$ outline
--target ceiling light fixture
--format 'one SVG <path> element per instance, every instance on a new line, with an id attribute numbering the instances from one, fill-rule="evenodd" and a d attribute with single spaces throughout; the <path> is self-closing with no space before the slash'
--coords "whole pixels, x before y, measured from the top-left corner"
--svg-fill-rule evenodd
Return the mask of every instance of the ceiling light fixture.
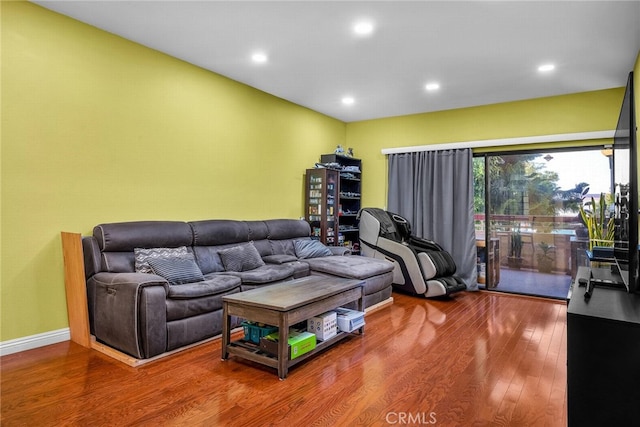
<path id="1" fill-rule="evenodd" d="M 353 30 L 355 34 L 363 36 L 368 35 L 372 33 L 374 28 L 372 23 L 367 21 L 360 21 L 354 25 Z"/>
<path id="2" fill-rule="evenodd" d="M 538 67 L 538 69 L 539 72 L 549 72 L 554 70 L 555 69 L 555 65 L 551 64 L 545 64 Z"/>
<path id="3" fill-rule="evenodd" d="M 353 97 L 347 96 L 342 98 L 342 103 L 345 105 L 351 105 L 355 103 L 355 99 Z"/>
<path id="4" fill-rule="evenodd" d="M 266 63 L 268 59 L 267 55 L 265 53 L 259 52 L 257 52 L 253 54 L 251 58 L 254 63 Z"/>
<path id="5" fill-rule="evenodd" d="M 428 91 L 435 91 L 439 89 L 440 87 L 439 83 L 433 82 L 425 85 L 425 89 Z"/>

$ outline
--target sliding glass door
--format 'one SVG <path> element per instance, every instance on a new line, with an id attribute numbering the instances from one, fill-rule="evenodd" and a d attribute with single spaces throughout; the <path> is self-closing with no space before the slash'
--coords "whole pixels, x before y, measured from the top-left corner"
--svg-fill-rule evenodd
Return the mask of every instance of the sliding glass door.
<path id="1" fill-rule="evenodd" d="M 610 196 L 611 175 L 610 154 L 604 149 L 584 149 L 579 151 L 555 151 L 500 154 L 487 154 L 474 158 L 476 239 L 478 250 L 478 267 L 479 285 L 492 290 L 558 298 L 565 298 L 577 267 L 586 263 L 585 249 L 589 241 L 579 214 L 579 207 L 592 198 L 596 201 L 602 198 L 606 202 Z"/>

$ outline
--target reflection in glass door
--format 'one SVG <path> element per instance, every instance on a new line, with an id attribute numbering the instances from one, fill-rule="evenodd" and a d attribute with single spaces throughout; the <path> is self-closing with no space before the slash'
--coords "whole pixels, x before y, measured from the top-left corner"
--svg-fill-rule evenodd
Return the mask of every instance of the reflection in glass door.
<path id="1" fill-rule="evenodd" d="M 610 158 L 606 150 L 594 149 L 576 151 L 528 152 L 524 154 L 488 154 L 474 158 L 476 240 L 478 248 L 478 286 L 491 290 L 565 299 L 577 266 L 587 264 L 584 249 L 589 245 L 584 226 L 580 219 L 579 208 L 593 197 L 597 202 L 602 196 L 606 200 L 610 193 L 611 177 Z"/>

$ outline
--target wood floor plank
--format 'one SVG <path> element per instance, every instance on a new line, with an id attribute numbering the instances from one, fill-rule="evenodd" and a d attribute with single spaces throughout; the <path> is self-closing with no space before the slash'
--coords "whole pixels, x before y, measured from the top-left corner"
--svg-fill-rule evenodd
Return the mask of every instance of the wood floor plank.
<path id="1" fill-rule="evenodd" d="M 566 426 L 566 305 L 549 300 L 517 297 L 489 292 L 467 292 L 450 299 L 425 299 L 394 293 L 394 303 L 366 316 L 366 334 L 362 337 L 355 335 L 292 368 L 286 381 L 279 381 L 275 370 L 233 357 L 226 361 L 220 361 L 220 341 L 214 341 L 134 369 L 93 350 L 68 342 L 1 357 L 1 426 L 113 425 L 172 426 L 194 425 L 221 426 L 306 425 L 315 426 L 379 426 L 435 423 L 440 426 L 498 425 L 511 426 Z"/>

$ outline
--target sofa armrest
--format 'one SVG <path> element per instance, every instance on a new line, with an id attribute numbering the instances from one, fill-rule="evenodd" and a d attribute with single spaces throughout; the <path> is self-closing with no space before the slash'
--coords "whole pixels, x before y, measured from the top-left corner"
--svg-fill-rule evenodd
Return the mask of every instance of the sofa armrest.
<path id="1" fill-rule="evenodd" d="M 97 282 L 109 284 L 115 286 L 139 286 L 143 287 L 148 286 L 162 286 L 168 289 L 168 282 L 162 277 L 157 275 L 144 273 L 123 273 L 101 272 L 95 275 Z"/>
<path id="2" fill-rule="evenodd" d="M 329 250 L 333 253 L 331 254 L 335 256 L 340 256 L 351 255 L 352 251 L 348 248 L 343 246 L 328 246 Z"/>
<path id="3" fill-rule="evenodd" d="M 166 297 L 168 290 L 168 282 L 160 276 L 141 273 L 110 273 L 102 272 L 91 277 L 87 283 L 88 287 L 88 293 L 93 295 L 89 297 L 90 310 L 93 314 L 92 319 L 92 328 L 97 340 L 137 358 L 147 358 L 166 350 Z"/>

